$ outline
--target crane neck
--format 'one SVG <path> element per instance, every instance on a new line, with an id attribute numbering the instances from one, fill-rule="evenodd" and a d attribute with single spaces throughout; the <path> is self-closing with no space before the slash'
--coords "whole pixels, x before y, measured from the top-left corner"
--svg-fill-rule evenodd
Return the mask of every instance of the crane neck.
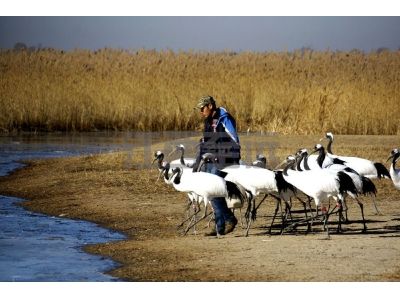
<path id="1" fill-rule="evenodd" d="M 328 137 L 329 141 L 327 145 L 327 151 L 329 154 L 333 154 L 332 150 L 332 146 L 333 140 L 330 136 L 329 139 Z"/>
<path id="2" fill-rule="evenodd" d="M 323 164 L 324 161 L 326 156 L 325 151 L 325 150 L 322 146 L 318 151 L 319 155 L 318 153 L 317 161 L 318 165 L 322 168 Z"/>
<path id="3" fill-rule="evenodd" d="M 180 161 L 182 165 L 185 165 L 184 156 L 184 149 L 182 148 L 180 149 L 181 151 Z"/>
<path id="4" fill-rule="evenodd" d="M 165 168 L 162 166 L 163 158 L 164 160 L 164 155 L 160 155 L 160 156 L 157 160 L 157 165 L 159 170 L 161 171 Z"/>
<path id="5" fill-rule="evenodd" d="M 177 174 L 174 179 L 173 183 L 178 185 L 179 184 L 181 183 L 182 170 L 180 167 L 177 172 Z"/>
<path id="6" fill-rule="evenodd" d="M 168 182 L 170 178 L 169 179 L 169 174 L 170 164 L 168 163 L 164 166 L 166 167 L 162 167 L 162 168 L 164 172 L 164 177 Z"/>
<path id="7" fill-rule="evenodd" d="M 294 159 L 293 161 L 288 163 L 285 168 L 284 167 L 283 174 L 286 176 L 288 176 L 288 171 L 295 163 Z"/>
<path id="8" fill-rule="evenodd" d="M 304 169 L 307 171 L 311 170 L 310 166 L 309 168 L 308 159 L 308 155 L 304 155 Z"/>
<path id="9" fill-rule="evenodd" d="M 301 168 L 301 163 L 303 160 L 303 155 L 300 155 L 300 156 L 297 161 L 296 166 L 296 170 L 301 172 L 302 171 L 304 170 Z"/>
<path id="10" fill-rule="evenodd" d="M 393 158 L 392 163 L 393 170 L 397 169 L 396 168 L 396 163 L 398 159 L 400 156 L 400 154 L 397 154 L 399 155 L 395 155 Z"/>

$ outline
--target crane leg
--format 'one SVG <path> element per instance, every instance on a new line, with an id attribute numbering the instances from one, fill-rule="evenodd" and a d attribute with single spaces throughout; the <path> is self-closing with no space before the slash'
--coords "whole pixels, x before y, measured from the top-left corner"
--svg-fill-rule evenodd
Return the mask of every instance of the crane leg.
<path id="1" fill-rule="evenodd" d="M 241 227 L 244 228 L 244 226 L 242 212 L 241 208 L 239 208 L 239 213 L 240 217 Z"/>
<path id="2" fill-rule="evenodd" d="M 282 209 L 281 211 L 282 217 L 282 224 L 280 233 L 282 236 L 283 232 L 283 231 L 286 225 L 287 219 L 288 221 L 288 217 L 290 214 L 290 218 L 292 222 L 293 220 L 293 218 L 291 214 L 291 207 L 289 203 L 285 201 L 285 214 L 282 213 Z M 294 228 L 296 228 L 295 226 Z"/>
<path id="3" fill-rule="evenodd" d="M 196 213 L 199 208 L 200 207 L 196 204 L 198 203 L 193 203 L 192 206 L 194 213 Z M 193 233 L 196 234 L 197 234 L 196 226 L 194 224 L 193 229 Z M 192 221 L 193 219 L 193 222 L 196 222 L 196 214 L 194 214 Z"/>
<path id="4" fill-rule="evenodd" d="M 262 199 L 258 205 L 254 208 L 252 212 L 252 216 L 251 216 L 253 220 L 256 220 L 257 211 L 260 206 L 264 201 L 267 198 L 268 194 L 265 194 L 264 198 Z"/>
<path id="5" fill-rule="evenodd" d="M 250 217 L 247 222 L 247 229 L 246 227 L 245 237 L 248 237 L 249 230 L 251 225 L 252 220 Z"/>
<path id="6" fill-rule="evenodd" d="M 198 210 L 193 213 L 193 214 L 189 216 L 178 225 L 176 226 L 179 228 L 183 226 L 186 222 L 190 220 L 201 211 L 200 207 Z"/>
<path id="7" fill-rule="evenodd" d="M 343 199 L 343 203 L 345 214 L 344 218 L 342 215 L 342 220 L 348 224 L 350 221 L 348 217 L 348 208 L 346 200 L 346 198 Z"/>
<path id="8" fill-rule="evenodd" d="M 289 202 L 285 201 L 285 217 L 287 220 L 289 216 L 292 221 L 293 221 L 293 218 L 291 212 L 291 204 Z"/>
<path id="9" fill-rule="evenodd" d="M 296 197 L 302 204 L 304 209 L 305 216 L 305 220 L 307 220 L 307 227 L 306 234 L 311 231 L 311 225 L 309 221 L 308 222 L 307 206 L 306 202 L 301 199 L 302 198 Z M 310 205 L 310 212 L 311 210 L 311 203 Z M 312 217 L 312 212 L 311 215 Z"/>
<path id="10" fill-rule="evenodd" d="M 211 212 L 207 213 L 206 213 L 200 218 L 188 226 L 185 230 L 183 235 L 186 235 L 187 233 L 190 229 L 191 228 L 204 219 L 211 214 L 213 213 Z"/>
<path id="11" fill-rule="evenodd" d="M 329 229 L 328 225 L 328 221 L 329 215 L 328 210 L 324 210 L 323 213 L 323 218 L 324 216 L 323 223 L 323 227 L 325 231 L 326 229 L 327 237 L 325 238 L 330 239 Z"/>
<path id="12" fill-rule="evenodd" d="M 338 213 L 339 211 L 338 222 L 337 233 L 338 233 L 342 232 L 341 221 L 342 223 L 343 211 L 343 206 L 341 201 L 339 200 L 338 204 L 339 206 Z"/>
<path id="13" fill-rule="evenodd" d="M 273 218 L 269 229 L 268 234 L 271 235 L 272 229 L 272 227 L 274 223 L 275 218 L 279 209 L 280 203 L 280 199 L 276 199 L 276 205 Z"/>
<path id="14" fill-rule="evenodd" d="M 376 204 L 375 198 L 377 197 L 372 197 L 373 204 L 374 206 L 376 216 L 377 215 L 381 215 L 381 213 L 378 208 Z"/>
<path id="15" fill-rule="evenodd" d="M 312 210 L 312 203 L 311 205 L 312 201 L 312 198 L 308 196 L 307 197 L 310 210 L 311 217 L 314 217 Z M 318 215 L 318 208 L 316 208 L 316 215 L 315 217 L 319 216 Z"/>
<path id="16" fill-rule="evenodd" d="M 356 200 L 359 206 L 360 206 L 363 222 L 363 228 L 362 232 L 365 232 L 363 233 L 367 232 L 367 228 L 365 219 L 364 217 L 363 204 L 357 197 Z"/>
<path id="17" fill-rule="evenodd" d="M 252 207 L 256 206 L 255 205 L 255 198 L 251 193 L 250 196 L 248 199 L 248 203 L 247 208 L 245 214 L 245 218 L 247 222 L 250 217 L 251 211 L 252 211 Z"/>
<path id="18" fill-rule="evenodd" d="M 239 208 L 239 216 L 240 222 L 242 229 L 245 228 L 244 226 L 242 214 L 241 208 Z M 233 213 L 234 213 L 236 209 L 233 209 Z"/>
<path id="19" fill-rule="evenodd" d="M 252 212 L 255 206 L 255 197 L 251 194 L 249 199 L 248 200 L 248 206 L 245 214 L 245 218 L 246 220 L 247 226 L 245 234 L 246 238 L 248 235 L 252 220 L 251 213 L 249 212 Z"/>

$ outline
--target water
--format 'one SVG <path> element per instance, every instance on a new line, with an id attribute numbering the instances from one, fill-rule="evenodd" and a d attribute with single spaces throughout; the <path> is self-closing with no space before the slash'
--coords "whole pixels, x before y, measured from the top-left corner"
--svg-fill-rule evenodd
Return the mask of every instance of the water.
<path id="1" fill-rule="evenodd" d="M 124 235 L 100 227 L 93 223 L 48 216 L 28 211 L 16 204 L 24 200 L 0 195 L 0 281 L 114 281 L 118 279 L 103 273 L 118 266 L 115 262 L 110 259 L 86 253 L 82 250 L 82 246 L 89 244 L 105 243 L 124 239 Z M 95 133 L 73 135 L 57 134 L 35 135 L 24 135 L 0 137 L 0 176 L 4 176 L 16 169 L 25 166 L 21 161 L 32 159 L 39 159 L 98 153 L 130 149 L 135 146 L 141 146 L 163 140 L 180 137 L 178 133 L 153 133 L 149 134 L 141 133 Z"/>
<path id="2" fill-rule="evenodd" d="M 123 235 L 100 227 L 93 223 L 47 216 L 42 214 L 30 212 L 16 205 L 22 199 L 0 196 L 1 205 L 0 214 L 1 233 L 0 238 L 0 281 L 113 281 L 117 279 L 102 273 L 117 266 L 112 260 L 86 253 L 81 249 L 83 245 L 108 242 L 124 239 Z"/>

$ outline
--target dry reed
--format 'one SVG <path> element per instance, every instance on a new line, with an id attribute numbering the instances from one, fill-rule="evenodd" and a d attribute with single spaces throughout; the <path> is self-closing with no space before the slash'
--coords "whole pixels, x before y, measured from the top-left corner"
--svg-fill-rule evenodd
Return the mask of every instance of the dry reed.
<path id="1" fill-rule="evenodd" d="M 400 134 L 399 122 L 400 114 L 400 51 L 385 51 L 365 54 L 359 51 L 344 52 L 332 51 L 316 52 L 311 50 L 279 53 L 229 52 L 182 52 L 143 50 L 123 50 L 103 49 L 98 51 L 78 50 L 68 52 L 47 49 L 38 51 L 0 51 L 0 131 L 21 130 L 65 131 L 120 130 L 156 131 L 161 130 L 196 130 L 202 127 L 198 113 L 192 109 L 198 98 L 205 94 L 211 94 L 235 116 L 240 131 L 272 131 L 284 134 L 310 134 L 331 131 L 338 134 Z"/>

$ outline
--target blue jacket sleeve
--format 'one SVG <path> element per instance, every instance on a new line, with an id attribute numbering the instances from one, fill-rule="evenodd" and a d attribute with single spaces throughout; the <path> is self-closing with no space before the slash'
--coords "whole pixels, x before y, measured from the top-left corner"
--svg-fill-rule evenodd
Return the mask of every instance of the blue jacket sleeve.
<path id="1" fill-rule="evenodd" d="M 238 145 L 239 143 L 239 139 L 236 130 L 236 126 L 235 121 L 228 117 L 227 117 L 222 120 L 223 127 L 224 125 L 225 130 L 234 142 L 235 141 Z"/>

